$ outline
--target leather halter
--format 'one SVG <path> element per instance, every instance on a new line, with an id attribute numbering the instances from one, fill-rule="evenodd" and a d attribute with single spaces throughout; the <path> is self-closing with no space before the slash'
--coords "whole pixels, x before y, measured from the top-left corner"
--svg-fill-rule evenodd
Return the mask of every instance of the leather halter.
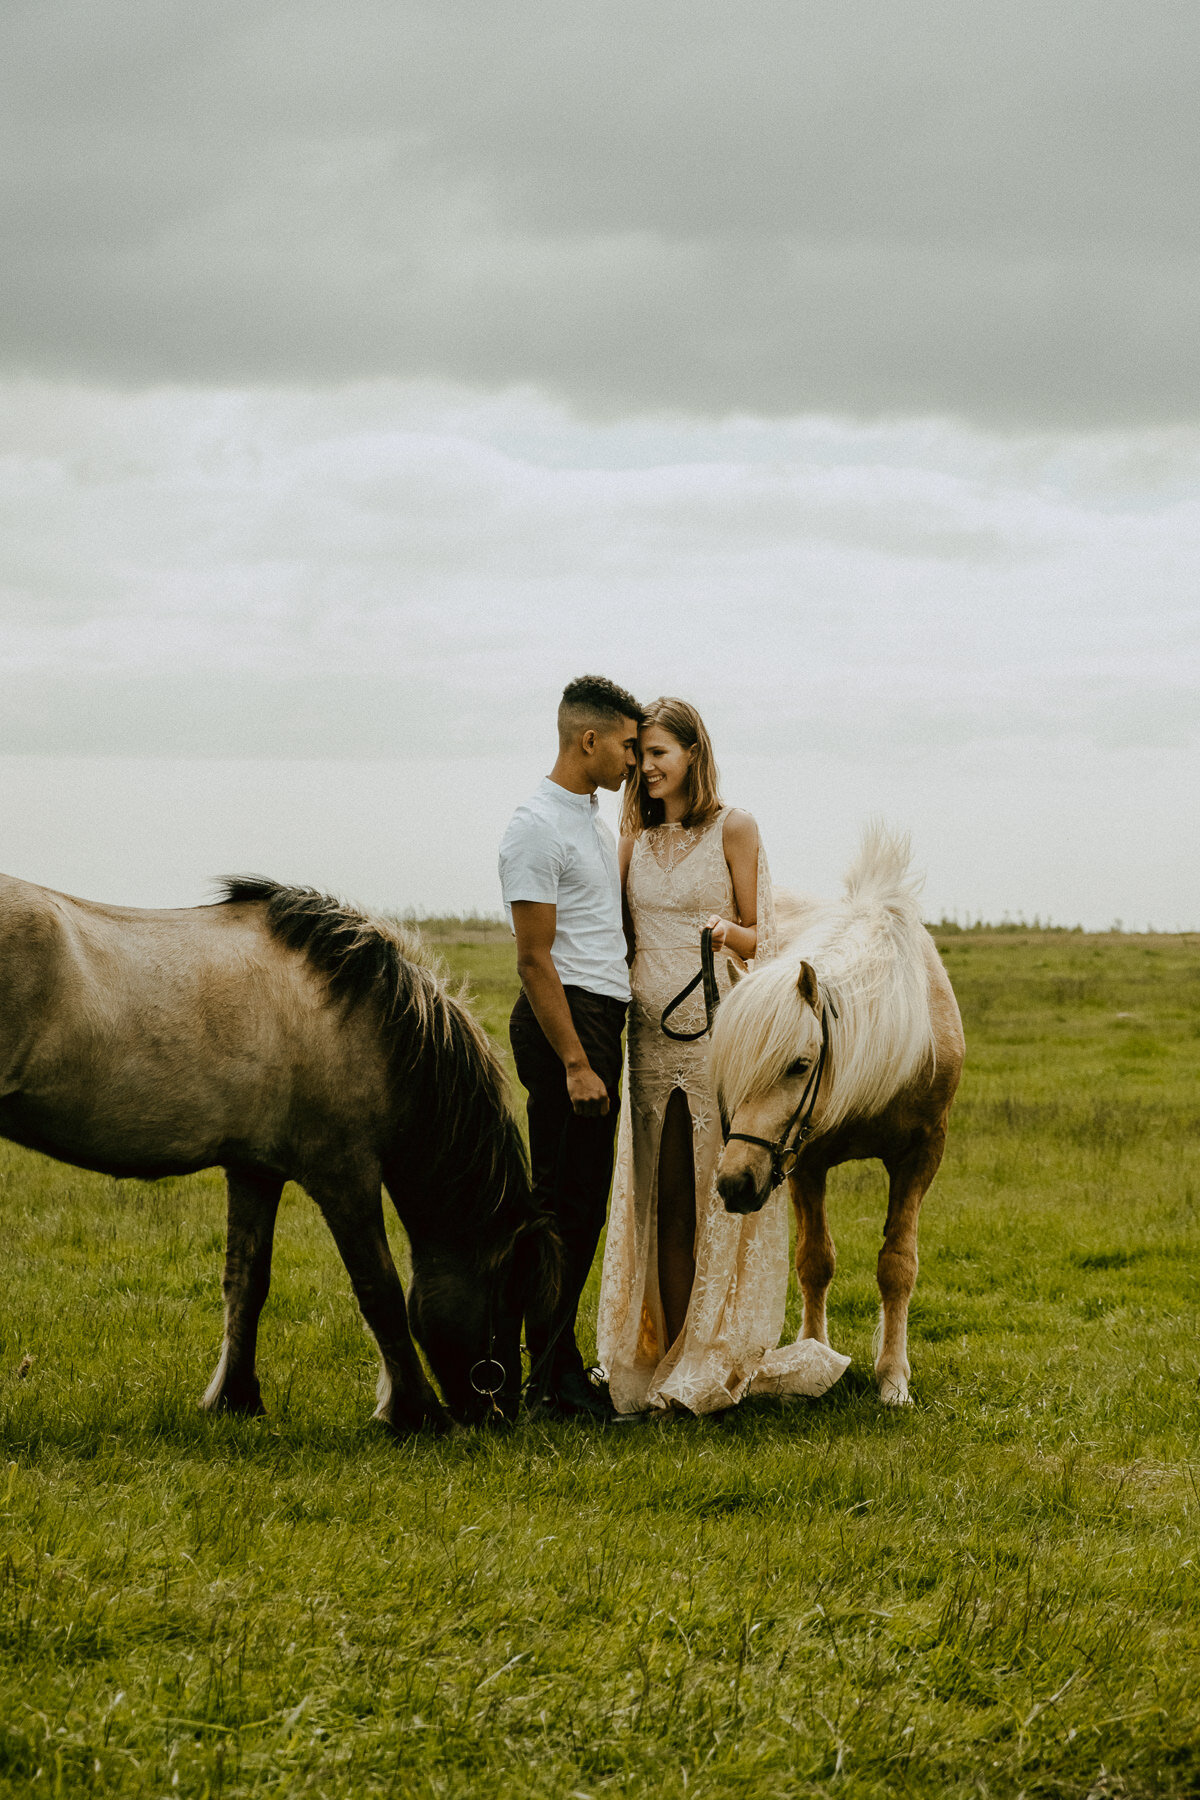
<path id="1" fill-rule="evenodd" d="M 721 1117 L 723 1139 L 726 1144 L 732 1140 L 743 1141 L 768 1150 L 771 1156 L 771 1187 L 776 1188 L 791 1174 L 801 1151 L 813 1128 L 812 1119 L 829 1050 L 829 1020 L 839 1016 L 831 1001 L 821 1000 L 821 1048 L 797 1106 L 789 1117 L 778 1139 L 770 1140 L 742 1132 L 731 1132 L 723 1109 Z M 680 1042 L 695 1041 L 710 1032 L 720 998 L 716 980 L 711 928 L 701 930 L 701 969 L 662 1012 L 659 1025 L 666 1036 Z M 705 1024 L 699 1031 L 687 1032 L 672 1030 L 667 1020 L 702 983 L 706 1016 Z"/>
<path id="2" fill-rule="evenodd" d="M 730 1131 L 724 1110 L 721 1117 L 723 1139 L 726 1144 L 734 1140 L 746 1142 L 767 1150 L 771 1157 L 771 1189 L 777 1188 L 791 1175 L 805 1143 L 813 1129 L 813 1115 L 829 1049 L 829 1018 L 837 1019 L 838 1015 L 831 1002 L 823 1001 L 821 1011 L 821 1042 L 816 1062 L 808 1077 L 799 1102 L 787 1120 L 778 1138 L 770 1140 L 747 1133 Z"/>

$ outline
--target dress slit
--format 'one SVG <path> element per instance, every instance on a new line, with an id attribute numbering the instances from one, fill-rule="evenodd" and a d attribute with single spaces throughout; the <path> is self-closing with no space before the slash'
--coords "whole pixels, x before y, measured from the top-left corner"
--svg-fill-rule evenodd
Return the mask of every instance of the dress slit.
<path id="1" fill-rule="evenodd" d="M 653 1221 L 658 1298 L 664 1329 L 664 1352 L 668 1351 L 685 1330 L 695 1281 L 697 1196 L 695 1134 L 689 1092 L 684 1084 L 676 1082 L 669 1088 L 655 1154 Z M 664 1215 L 662 1206 L 664 1145 L 674 1165 L 669 1172 L 680 1188 L 686 1187 L 690 1175 L 690 1203 L 685 1196 L 678 1218 Z M 686 1279 L 686 1299 L 683 1291 Z"/>

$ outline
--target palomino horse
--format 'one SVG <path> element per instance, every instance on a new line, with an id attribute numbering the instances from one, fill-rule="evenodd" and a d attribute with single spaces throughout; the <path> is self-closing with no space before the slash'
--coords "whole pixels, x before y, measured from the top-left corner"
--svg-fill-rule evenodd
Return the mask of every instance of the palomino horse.
<path id="1" fill-rule="evenodd" d="M 731 1213 L 756 1212 L 786 1174 L 798 1223 L 797 1269 L 804 1305 L 802 1336 L 828 1344 L 825 1304 L 836 1261 L 824 1207 L 829 1168 L 851 1160 L 880 1158 L 889 1173 L 889 1201 L 877 1277 L 883 1304 L 875 1367 L 883 1401 L 900 1405 L 908 1400 L 907 1314 L 916 1278 L 918 1218 L 921 1202 L 939 1166 L 964 1055 L 962 1026 L 953 990 L 918 910 L 907 844 L 876 825 L 868 828 L 841 903 L 799 903 L 781 956 L 740 982 L 716 1016 L 711 1065 L 728 1133 L 717 1176 L 718 1190 Z"/>
<path id="2" fill-rule="evenodd" d="M 94 904 L 0 876 L 0 1135 L 65 1161 L 117 1176 L 154 1178 L 223 1165 L 228 1191 L 224 1343 L 202 1405 L 253 1414 L 262 1410 L 256 1367 L 256 1330 L 269 1285 L 275 1216 L 285 1180 L 305 1186 L 330 1228 L 381 1356 L 376 1416 L 398 1431 L 449 1422 L 414 1348 L 409 1319 L 454 1417 L 467 1422 L 491 1414 L 490 1390 L 513 1417 L 520 1390 L 520 1320 L 524 1306 L 551 1304 L 555 1247 L 532 1204 L 523 1146 L 508 1106 L 503 1072 L 481 1028 L 419 958 L 417 943 L 391 922 L 361 914 L 317 892 L 253 878 L 231 880 L 218 904 L 186 910 L 146 911 Z M 407 1306 L 385 1233 L 380 1184 L 385 1184 L 410 1239 L 413 1271 Z"/>

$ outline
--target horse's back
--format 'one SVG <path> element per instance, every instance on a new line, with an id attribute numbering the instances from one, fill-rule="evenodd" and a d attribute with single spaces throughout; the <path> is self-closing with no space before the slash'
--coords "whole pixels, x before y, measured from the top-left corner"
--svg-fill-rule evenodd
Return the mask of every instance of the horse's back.
<path id="1" fill-rule="evenodd" d="M 61 969 L 65 938 L 60 913 L 54 903 L 63 898 L 46 889 L 0 873 L 0 1096 L 11 1090 L 31 1042 L 40 1028 L 40 1023 L 52 1005 Z"/>
<path id="2" fill-rule="evenodd" d="M 942 1129 L 960 1078 L 966 1047 L 954 989 L 918 905 L 919 884 L 911 875 L 907 840 L 875 826 L 868 829 L 840 900 L 825 902 L 785 892 L 776 896 L 787 965 L 805 957 L 820 972 L 831 968 L 842 1019 L 834 1029 L 842 1061 L 852 1074 L 840 1083 L 833 1133 L 839 1146 L 856 1156 L 886 1154 L 915 1131 Z"/>
<path id="3" fill-rule="evenodd" d="M 295 1113 L 344 1108 L 348 1094 L 365 1102 L 378 1088 L 378 1058 L 328 1002 L 325 985 L 304 958 L 274 941 L 258 905 L 234 903 L 164 911 L 105 906 L 6 878 L 0 884 L 0 1055 L 0 1132 L 84 1166 L 161 1171 L 233 1159 L 271 1160 L 295 1134 Z"/>
<path id="4" fill-rule="evenodd" d="M 279 998 L 301 1007 L 317 999 L 319 985 L 307 977 L 301 960 L 271 956 L 272 942 L 254 907 L 221 905 L 157 911 L 113 906 L 79 899 L 6 876 L 0 879 L 0 978 L 5 984 L 6 1011 L 41 1008 L 38 1029 L 67 1041 L 82 1033 L 92 1040 L 124 1027 L 153 1032 L 168 1018 L 175 1024 L 186 1007 L 201 1021 L 215 1010 L 230 1024 L 252 1010 L 266 980 Z"/>
<path id="5" fill-rule="evenodd" d="M 935 942 L 927 928 L 923 928 L 925 957 L 929 974 L 930 1009 L 939 1060 L 943 1057 L 956 1062 L 960 1068 L 965 1054 L 965 1039 L 960 1012 L 953 986 Z"/>
<path id="6" fill-rule="evenodd" d="M 922 944 L 928 975 L 929 1008 L 934 1052 L 934 1064 L 925 1094 L 918 1093 L 913 1097 L 925 1103 L 923 1109 L 935 1110 L 941 1118 L 948 1112 L 958 1086 L 965 1057 L 965 1037 L 956 995 L 938 949 L 928 929 L 922 926 Z"/>

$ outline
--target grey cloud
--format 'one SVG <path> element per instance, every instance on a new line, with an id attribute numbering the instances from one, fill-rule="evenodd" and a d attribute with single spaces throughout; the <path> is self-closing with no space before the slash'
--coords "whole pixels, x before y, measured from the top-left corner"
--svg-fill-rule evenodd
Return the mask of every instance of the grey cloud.
<path id="1" fill-rule="evenodd" d="M 8 253 L 0 270 L 0 356 L 10 369 L 124 381 L 289 382 L 431 375 L 490 386 L 535 383 L 593 411 L 961 413 L 995 423 L 1091 426 L 1195 420 L 1200 414 L 1200 338 L 1193 329 L 1200 243 L 1194 104 L 1200 13 L 1188 0 L 1015 3 L 997 9 L 908 0 L 756 0 L 735 9 L 722 0 L 418 4 L 413 0 L 235 6 L 224 0 L 89 0 L 47 8 L 36 1 L 7 8 L 6 169 L 0 212 Z"/>
<path id="2" fill-rule="evenodd" d="M 261 673 L 132 677 L 118 674 L 65 676 L 38 673 L 7 684 L 0 726 L 0 754 L 188 757 L 205 759 L 273 756 L 292 759 L 421 757 L 449 744 L 454 756 L 488 752 L 488 737 L 475 696 L 456 697 L 451 683 L 438 691 L 429 684 L 398 679 L 317 675 L 282 677 Z M 518 702 L 514 722 L 535 742 L 552 705 L 526 717 Z"/>
<path id="3" fill-rule="evenodd" d="M 40 671 L 7 683 L 0 719 L 0 756 L 75 755 L 217 759 L 269 757 L 294 760 L 431 759 L 443 764 L 547 745 L 559 686 L 539 670 L 526 685 L 499 698 L 463 690 L 450 681 L 390 676 L 213 672 L 203 675 L 63 675 Z M 998 695 L 973 708 L 949 698 L 873 695 L 870 705 L 854 706 L 813 680 L 770 692 L 771 736 L 795 749 L 873 765 L 918 751 L 940 750 L 952 755 L 971 747 L 1078 743 L 1104 751 L 1193 750 L 1197 743 L 1196 694 L 1184 686 L 1132 684 L 1096 697 L 1071 695 L 1061 709 Z M 718 735 L 733 746 L 757 742 L 755 709 L 742 696 L 714 698 L 705 708 Z M 627 673 L 610 649 L 605 663 Z"/>

